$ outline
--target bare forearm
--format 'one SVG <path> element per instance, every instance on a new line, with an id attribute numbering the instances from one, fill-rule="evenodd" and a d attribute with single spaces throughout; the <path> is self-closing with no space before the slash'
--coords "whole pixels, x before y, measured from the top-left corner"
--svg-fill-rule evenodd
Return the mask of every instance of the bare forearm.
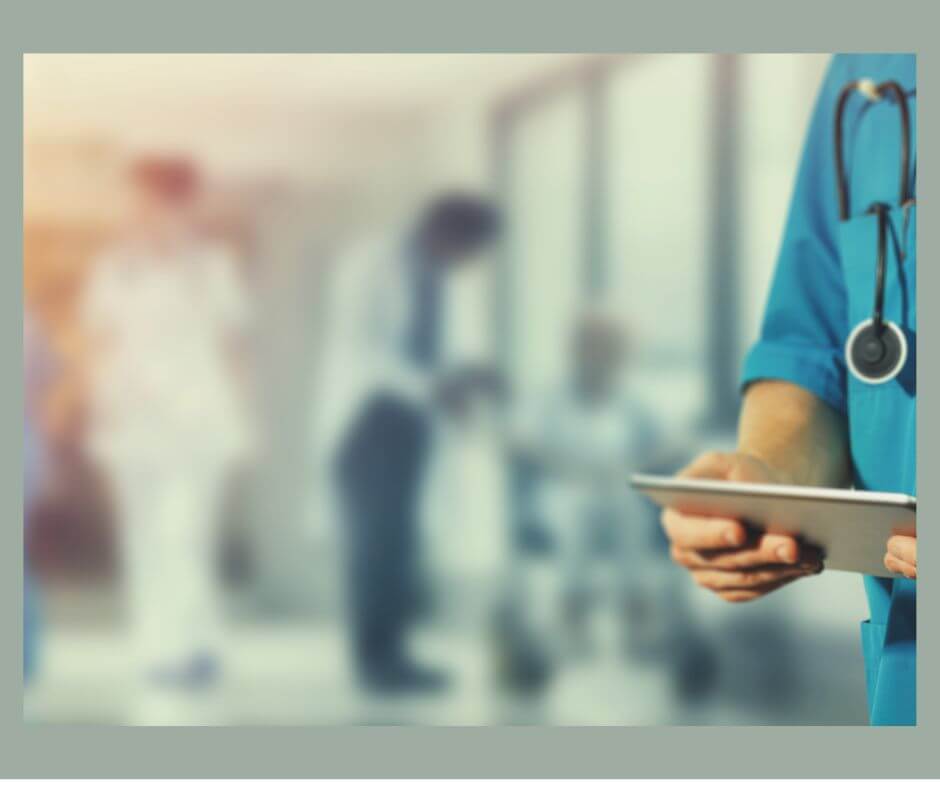
<path id="1" fill-rule="evenodd" d="M 793 384 L 780 381 L 762 381 L 752 385 L 746 393 L 740 417 L 738 447 L 740 452 L 757 457 L 778 473 L 782 482 L 801 485 L 842 487 L 849 484 L 851 477 L 846 421 L 842 415 L 811 393 Z"/>

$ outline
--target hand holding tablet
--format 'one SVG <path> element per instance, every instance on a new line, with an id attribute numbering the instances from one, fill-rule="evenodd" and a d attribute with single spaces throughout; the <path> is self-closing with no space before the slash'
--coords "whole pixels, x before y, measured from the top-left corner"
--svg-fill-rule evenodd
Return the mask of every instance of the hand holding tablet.
<path id="1" fill-rule="evenodd" d="M 824 567 L 890 577 L 901 571 L 909 577 L 908 569 L 885 558 L 888 541 L 895 534 L 914 536 L 916 503 L 910 496 L 784 485 L 779 483 L 772 470 L 759 460 L 743 453 L 705 453 L 677 477 L 634 476 L 631 484 L 663 507 L 663 525 L 672 543 L 672 557 L 690 571 L 697 582 L 730 601 L 752 600 L 803 576 L 815 574 Z M 892 544 L 909 552 L 909 541 L 895 539 Z M 885 560 L 894 571 L 887 570 Z"/>

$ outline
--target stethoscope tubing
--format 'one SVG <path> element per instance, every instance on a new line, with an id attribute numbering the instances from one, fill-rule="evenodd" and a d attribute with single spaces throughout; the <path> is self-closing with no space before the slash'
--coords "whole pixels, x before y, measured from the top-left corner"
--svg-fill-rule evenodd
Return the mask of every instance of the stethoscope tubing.
<path id="1" fill-rule="evenodd" d="M 910 171 L 910 157 L 911 135 L 910 112 L 906 94 L 902 86 L 896 81 L 891 80 L 876 84 L 867 78 L 849 82 L 842 89 L 837 100 L 834 123 L 834 148 L 840 221 L 848 221 L 851 212 L 848 179 L 845 169 L 843 135 L 843 119 L 845 108 L 849 99 L 853 93 L 859 92 L 872 102 L 880 101 L 888 94 L 892 95 L 897 102 L 901 128 L 901 145 L 899 191 L 898 201 L 901 206 L 906 206 L 912 201 Z"/>

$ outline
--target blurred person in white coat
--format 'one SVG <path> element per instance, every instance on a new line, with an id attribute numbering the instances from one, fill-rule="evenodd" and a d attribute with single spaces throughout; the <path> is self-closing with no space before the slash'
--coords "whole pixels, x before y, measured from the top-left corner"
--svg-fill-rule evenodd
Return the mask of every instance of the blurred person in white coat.
<path id="1" fill-rule="evenodd" d="M 407 635 L 418 608 L 419 512 L 436 414 L 458 414 L 472 391 L 488 385 L 485 370 L 446 370 L 441 348 L 444 328 L 445 282 L 450 272 L 477 259 L 497 234 L 497 216 L 488 201 L 474 195 L 455 193 L 434 198 L 406 228 L 354 247 L 336 261 L 328 291 L 319 393 L 315 407 L 315 437 L 323 476 L 329 480 L 344 538 L 351 648 L 357 676 L 368 688 L 381 691 L 431 690 L 443 686 L 444 675 L 417 663 L 408 652 Z"/>
<path id="2" fill-rule="evenodd" d="M 195 690 L 215 686 L 220 671 L 223 647 L 216 563 L 220 514 L 226 484 L 235 468 L 248 456 L 250 441 L 247 416 L 238 389 L 237 354 L 250 309 L 231 252 L 200 234 L 195 212 L 200 186 L 196 170 L 183 159 L 151 158 L 141 160 L 131 169 L 132 213 L 126 233 L 96 261 L 83 296 L 81 312 L 90 352 L 90 413 L 86 448 L 107 477 L 117 515 L 136 675 L 141 692 L 138 707 L 141 722 L 159 722 Z"/>

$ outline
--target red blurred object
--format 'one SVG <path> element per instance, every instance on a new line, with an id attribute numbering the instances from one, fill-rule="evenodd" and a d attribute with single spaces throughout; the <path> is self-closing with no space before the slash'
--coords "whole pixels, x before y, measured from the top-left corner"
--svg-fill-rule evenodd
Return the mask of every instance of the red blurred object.
<path id="1" fill-rule="evenodd" d="M 196 168 L 188 159 L 166 156 L 145 156 L 136 160 L 131 167 L 131 174 L 133 182 L 140 187 L 168 201 L 175 202 L 186 201 L 195 195 L 199 186 L 199 176 Z"/>

